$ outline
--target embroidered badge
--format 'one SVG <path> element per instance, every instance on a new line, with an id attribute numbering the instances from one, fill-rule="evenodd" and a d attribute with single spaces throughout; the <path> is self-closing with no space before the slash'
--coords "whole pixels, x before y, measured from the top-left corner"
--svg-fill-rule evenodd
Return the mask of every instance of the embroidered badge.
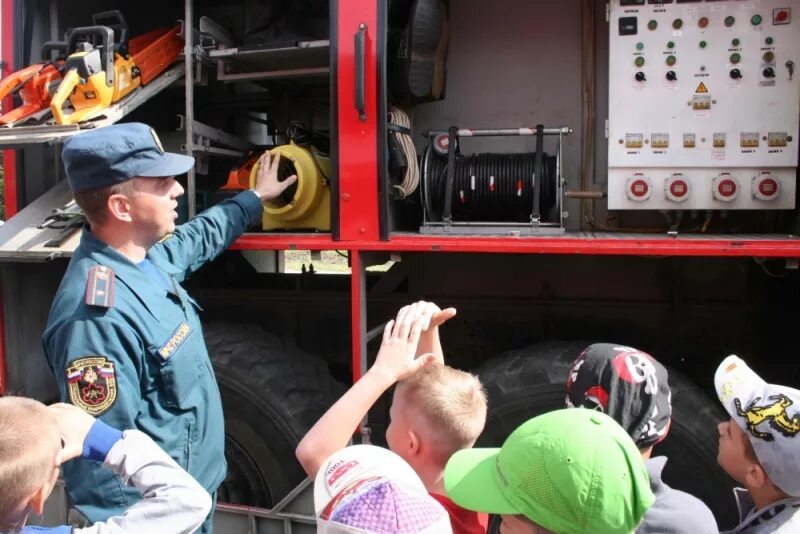
<path id="1" fill-rule="evenodd" d="M 171 336 L 169 340 L 162 346 L 158 350 L 159 355 L 165 360 L 169 359 L 182 344 L 191 333 L 193 329 L 186 323 L 181 323 L 180 325 Z"/>
<path id="2" fill-rule="evenodd" d="M 116 400 L 117 392 L 114 364 L 106 358 L 101 356 L 89 356 L 72 361 L 65 371 L 68 383 L 68 390 L 70 402 L 93 416 L 97 416 L 108 410 Z"/>
<path id="3" fill-rule="evenodd" d="M 768 400 L 773 402 L 760 406 L 756 405 L 763 399 L 756 397 L 743 409 L 740 399 L 734 398 L 734 404 L 738 415 L 745 418 L 750 433 L 754 436 L 770 442 L 775 440 L 775 436 L 769 432 L 761 431 L 756 427 L 766 422 L 770 427 L 786 437 L 795 437 L 800 431 L 800 415 L 796 414 L 790 417 L 786 409 L 794 403 L 784 394 L 769 396 Z"/>
<path id="4" fill-rule="evenodd" d="M 108 308 L 113 307 L 114 302 L 115 284 L 115 273 L 109 268 L 102 265 L 98 265 L 89 270 L 85 298 L 85 303 L 88 305 Z"/>

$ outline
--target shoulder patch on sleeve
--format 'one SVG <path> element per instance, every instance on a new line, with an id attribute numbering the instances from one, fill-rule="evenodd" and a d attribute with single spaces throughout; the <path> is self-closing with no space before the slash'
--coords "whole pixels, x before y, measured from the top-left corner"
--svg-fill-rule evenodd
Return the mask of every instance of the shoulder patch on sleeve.
<path id="1" fill-rule="evenodd" d="M 113 270 L 103 265 L 97 265 L 89 270 L 85 298 L 86 305 L 109 308 L 113 307 L 114 302 L 115 284 L 115 274 Z"/>
<path id="2" fill-rule="evenodd" d="M 117 389 L 114 363 L 104 356 L 87 356 L 71 361 L 65 370 L 69 400 L 73 404 L 91 415 L 96 416 L 106 412 L 114 403 L 117 397 Z"/>

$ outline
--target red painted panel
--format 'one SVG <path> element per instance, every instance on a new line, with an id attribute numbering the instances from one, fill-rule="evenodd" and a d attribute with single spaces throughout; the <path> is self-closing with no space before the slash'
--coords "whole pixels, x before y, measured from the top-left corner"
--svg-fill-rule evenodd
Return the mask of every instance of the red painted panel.
<path id="1" fill-rule="evenodd" d="M 609 255 L 667 256 L 752 257 L 800 258 L 800 239 L 782 238 L 754 238 L 738 236 L 706 238 L 667 238 L 622 236 L 618 238 L 598 238 L 585 235 L 539 238 L 425 236 L 406 235 L 393 237 L 391 241 L 363 240 L 345 244 L 332 240 L 330 236 L 310 235 L 250 235 L 242 237 L 233 244 L 232 249 L 247 250 L 261 249 L 290 250 L 332 250 L 337 249 L 390 251 L 496 253 Z"/>
<path id="2" fill-rule="evenodd" d="M 4 63 L 4 68 L 0 73 L 1 77 L 13 72 L 13 0 L 2 0 L 0 7 L 0 17 L 3 21 L 0 25 L 0 44 L 2 51 L 0 58 Z M 10 149 L 3 151 L 5 199 L 5 215 L 7 219 L 17 212 L 16 192 L 15 151 Z M 0 292 L 0 395 L 7 394 L 7 378 L 6 355 L 4 310 L 4 301 Z M 8 97 L 3 103 L 3 109 L 10 109 L 12 97 Z"/>
<path id="3" fill-rule="evenodd" d="M 344 241 L 365 240 L 379 240 L 377 141 L 378 118 L 377 113 L 377 61 L 376 57 L 377 29 L 377 2 L 373 0 L 349 0 L 338 2 L 338 94 L 338 140 L 339 174 L 340 239 Z M 365 100 L 366 120 L 362 121 L 355 107 L 355 49 L 354 38 L 361 24 L 366 24 L 366 73 Z"/>
<path id="4" fill-rule="evenodd" d="M 15 0 L 2 0 L 0 16 L 2 20 L 0 27 L 0 42 L 2 49 L 1 59 L 5 67 L 0 72 L 0 76 L 4 76 L 14 71 L 13 58 L 14 28 L 14 12 L 13 5 Z M 3 150 L 5 198 L 5 213 L 6 219 L 18 212 L 16 186 L 16 152 L 12 150 Z M 10 109 L 12 105 L 10 96 L 3 103 L 3 109 Z"/>
<path id="5" fill-rule="evenodd" d="M 357 382 L 361 377 L 362 362 L 366 362 L 366 354 L 361 353 L 362 342 L 361 341 L 364 333 L 361 328 L 361 316 L 367 311 L 361 309 L 361 294 L 362 288 L 359 279 L 359 274 L 361 266 L 361 260 L 359 251 L 353 251 L 350 253 L 351 275 L 351 325 L 352 373 L 353 383 Z"/>

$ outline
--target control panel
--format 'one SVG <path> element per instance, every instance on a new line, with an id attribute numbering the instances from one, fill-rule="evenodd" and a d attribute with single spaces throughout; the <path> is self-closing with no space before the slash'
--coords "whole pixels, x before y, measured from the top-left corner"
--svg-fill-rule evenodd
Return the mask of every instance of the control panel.
<path id="1" fill-rule="evenodd" d="M 608 137 L 609 150 L 608 209 L 794 209 L 800 123 L 800 19 L 800 3 L 795 0 L 612 0 L 610 15 L 609 108 Z"/>

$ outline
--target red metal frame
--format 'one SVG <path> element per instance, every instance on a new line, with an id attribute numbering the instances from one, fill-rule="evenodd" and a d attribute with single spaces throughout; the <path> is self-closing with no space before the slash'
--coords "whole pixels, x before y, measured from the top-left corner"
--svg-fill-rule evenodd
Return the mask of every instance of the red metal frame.
<path id="1" fill-rule="evenodd" d="M 0 73 L 0 78 L 13 71 L 13 40 L 14 36 L 13 27 L 13 0 L 2 0 L 0 7 L 0 45 L 2 49 L 2 54 L 0 58 L 3 62 L 4 67 Z M 16 152 L 12 150 L 3 150 L 5 215 L 7 219 L 17 212 L 16 190 Z M 5 334 L 4 301 L 1 289 L 0 291 L 0 395 L 5 395 L 7 391 L 7 375 Z M 4 109 L 8 109 L 11 104 L 10 97 L 3 104 Z"/>
<path id="2" fill-rule="evenodd" d="M 376 35 L 378 29 L 377 0 L 349 0 L 339 4 L 337 36 L 338 60 L 338 86 L 337 91 L 338 129 L 339 197 L 340 231 L 339 236 L 342 241 L 378 241 L 379 235 L 378 159 L 376 140 L 378 129 Z M 366 120 L 361 121 L 355 107 L 355 50 L 354 37 L 362 23 L 366 25 Z"/>
<path id="3" fill-rule="evenodd" d="M 3 68 L 0 72 L 0 76 L 4 76 L 14 71 L 14 0 L 2 0 L 0 7 L 0 16 L 2 20 L 0 27 L 0 44 L 2 48 L 2 55 L 0 59 L 3 63 Z M 17 199 L 16 174 L 16 150 L 3 150 L 4 180 L 5 193 L 4 194 L 6 219 L 18 212 Z M 12 104 L 9 96 L 3 103 L 3 108 L 9 110 Z"/>
<path id="4" fill-rule="evenodd" d="M 352 372 L 353 384 L 361 378 L 363 365 L 366 361 L 366 354 L 362 354 L 362 340 L 365 335 L 363 326 L 362 315 L 367 310 L 362 310 L 363 297 L 362 292 L 365 288 L 362 287 L 360 275 L 361 267 L 361 259 L 359 251 L 353 251 L 349 254 L 351 269 L 351 334 L 352 356 Z"/>
<path id="5" fill-rule="evenodd" d="M 260 235 L 248 234 L 238 239 L 230 248 L 240 250 L 274 249 L 279 250 L 331 250 L 342 249 L 368 251 L 494 253 L 559 254 L 582 255 L 685 256 L 800 258 L 800 239 L 782 238 L 692 237 L 681 237 L 675 238 L 647 236 L 623 236 L 616 238 L 572 237 L 568 234 L 562 237 L 529 238 L 495 237 L 471 237 L 407 235 L 392 236 L 391 241 L 367 240 L 345 243 L 334 241 L 328 235 Z"/>

